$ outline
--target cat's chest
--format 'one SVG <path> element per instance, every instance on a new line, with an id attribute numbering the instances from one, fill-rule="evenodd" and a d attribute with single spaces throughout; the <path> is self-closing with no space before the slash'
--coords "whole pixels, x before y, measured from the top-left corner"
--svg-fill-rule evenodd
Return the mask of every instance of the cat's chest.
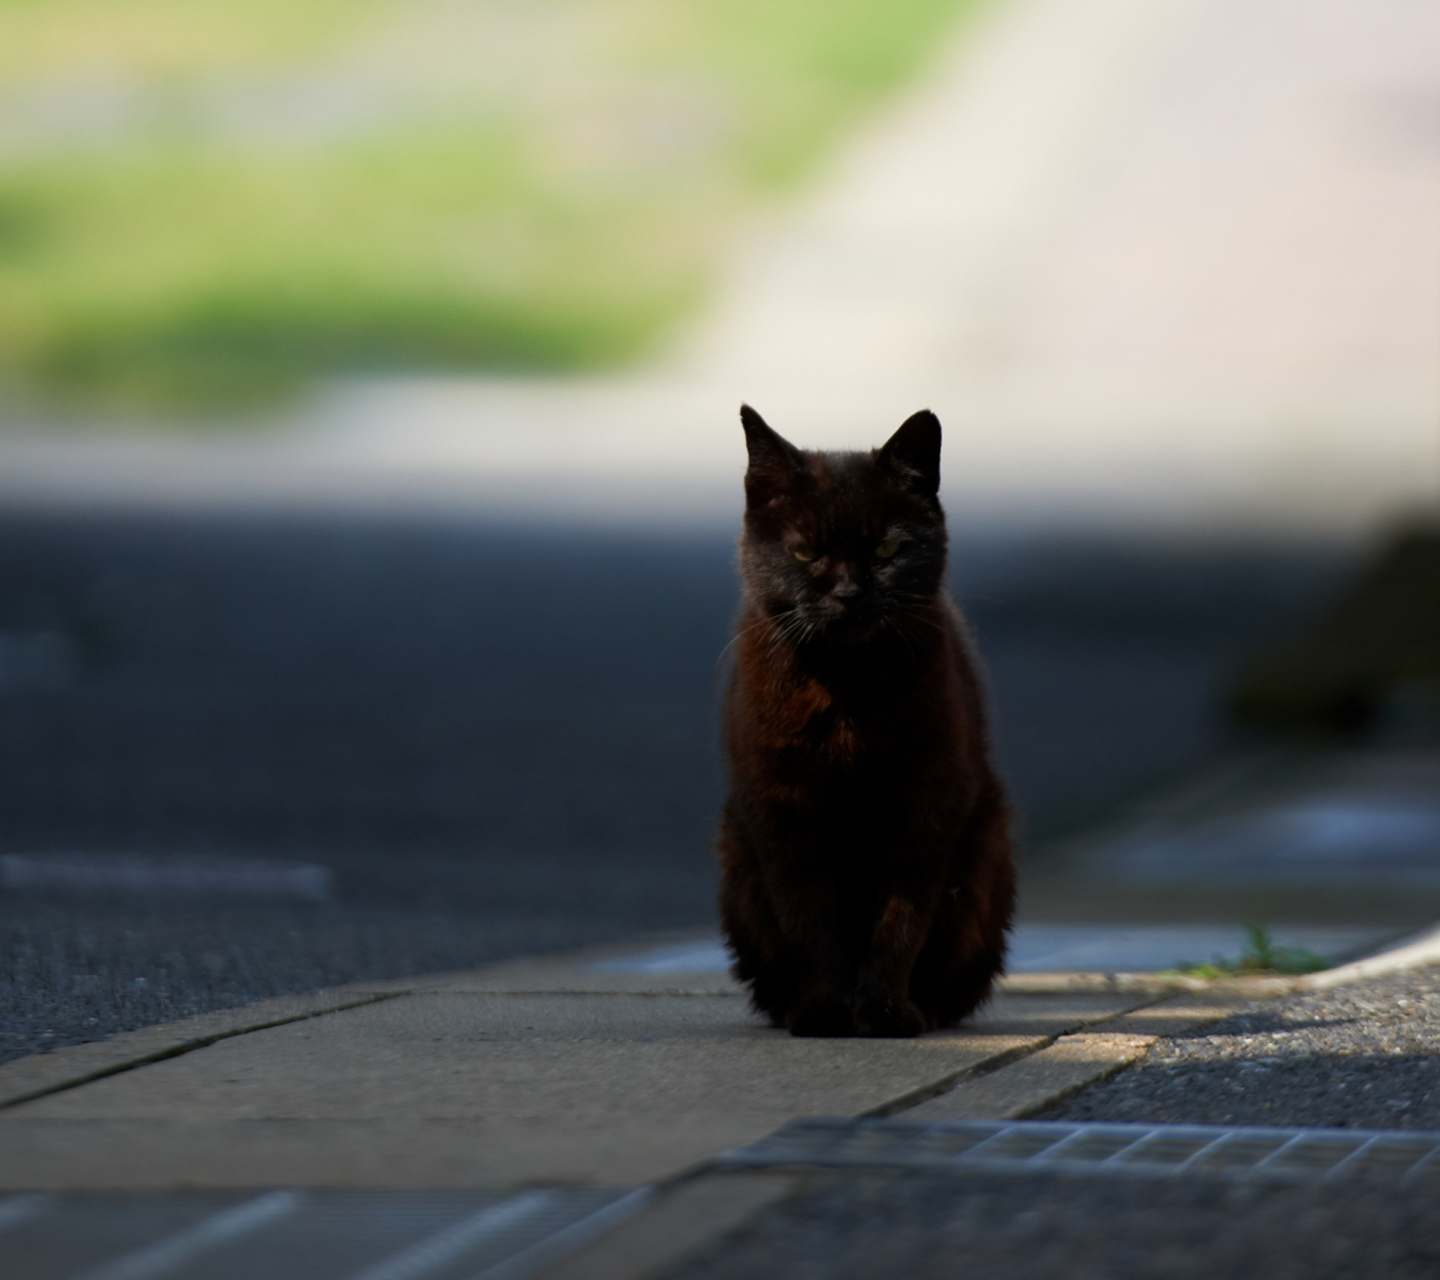
<path id="1" fill-rule="evenodd" d="M 876 699 L 856 698 L 812 678 L 795 682 L 771 707 L 770 736 L 773 747 L 799 765 L 826 764 L 843 767 L 857 767 L 874 758 L 892 758 L 899 738 L 903 738 L 903 712 Z"/>

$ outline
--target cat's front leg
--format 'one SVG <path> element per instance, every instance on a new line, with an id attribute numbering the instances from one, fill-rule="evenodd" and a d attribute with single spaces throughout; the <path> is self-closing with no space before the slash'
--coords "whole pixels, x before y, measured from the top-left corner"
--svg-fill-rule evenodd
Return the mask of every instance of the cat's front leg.
<path id="1" fill-rule="evenodd" d="M 799 1037 L 848 1037 L 856 1034 L 856 1020 L 850 1001 L 829 987 L 818 986 L 800 993 L 786 1019 L 786 1026 L 792 1035 Z"/>
<path id="2" fill-rule="evenodd" d="M 846 954 L 841 942 L 840 919 L 835 883 L 803 822 L 791 826 L 777 823 L 765 849 L 771 856 L 755 859 L 762 881 L 766 913 L 775 924 L 767 984 L 784 998 L 766 1011 L 794 1035 L 805 1037 L 837 1037 L 854 1035 L 853 996 L 855 976 L 855 958 Z"/>
<path id="3" fill-rule="evenodd" d="M 791 1034 L 803 1037 L 838 1037 L 855 1035 L 851 995 L 854 979 L 853 961 L 848 961 L 840 944 L 837 915 L 831 896 L 818 886 L 809 886 L 810 891 L 792 894 L 782 910 L 789 962 L 793 965 L 793 999 L 784 1021 Z"/>
<path id="4" fill-rule="evenodd" d="M 922 911 L 907 895 L 895 894 L 890 897 L 873 933 L 870 950 L 860 969 L 856 986 L 853 1015 L 856 1032 L 862 1036 L 905 1038 L 916 1036 L 930 1029 L 927 1017 L 909 997 L 911 973 L 929 932 L 929 914 Z"/>
<path id="5" fill-rule="evenodd" d="M 794 953 L 798 968 L 795 1000 L 784 1022 L 792 1035 L 803 1037 L 842 1037 L 856 1034 L 855 1021 L 847 978 L 853 971 L 846 963 L 837 940 L 823 926 L 811 929 L 809 941 Z"/>

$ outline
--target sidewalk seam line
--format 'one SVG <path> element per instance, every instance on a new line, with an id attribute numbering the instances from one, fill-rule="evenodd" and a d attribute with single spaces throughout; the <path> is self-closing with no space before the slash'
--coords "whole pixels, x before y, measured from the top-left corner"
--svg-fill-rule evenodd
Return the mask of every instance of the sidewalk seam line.
<path id="1" fill-rule="evenodd" d="M 152 1064 L 181 1056 L 224 1040 L 267 1029 L 296 1023 L 382 1002 L 411 994 L 407 991 L 372 995 L 365 998 L 326 1008 L 269 1020 L 209 1034 L 141 1056 L 99 1068 L 81 1075 L 19 1095 L 0 1100 L 0 1110 L 4 1110 Z"/>
<path id="2" fill-rule="evenodd" d="M 1017 1110 L 1009 1119 L 1028 1119 L 1042 1114 L 1067 1099 L 1111 1078 L 1132 1067 L 1135 1063 L 1150 1054 L 1148 1049 L 1136 1058 L 1116 1061 L 1108 1065 L 1106 1069 L 1089 1078 L 1058 1089 L 1037 1103 Z"/>
<path id="3" fill-rule="evenodd" d="M 1153 999 L 1091 1021 L 1080 1021 L 1075 1027 L 1060 1031 L 1034 1046 L 1015 1046 L 973 1065 L 948 1074 L 936 1080 L 914 1088 L 858 1114 L 865 1118 L 887 1118 L 954 1090 L 964 1083 L 983 1078 L 1051 1047 L 1061 1039 L 1130 1015 L 1140 1010 L 1162 1002 L 1169 997 L 1158 996 Z"/>
<path id="4" fill-rule="evenodd" d="M 1048 1048 L 1061 1038 L 1062 1033 L 1046 1038 L 1044 1042 L 1033 1046 L 1015 1046 L 969 1067 L 959 1069 L 931 1082 L 916 1087 L 871 1109 L 858 1113 L 862 1118 L 888 1118 L 952 1091 L 962 1084 L 991 1074 Z"/>

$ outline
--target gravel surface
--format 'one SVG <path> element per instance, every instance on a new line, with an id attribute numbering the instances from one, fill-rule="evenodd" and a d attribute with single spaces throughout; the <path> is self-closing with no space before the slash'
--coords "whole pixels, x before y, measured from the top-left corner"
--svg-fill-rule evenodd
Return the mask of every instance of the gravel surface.
<path id="1" fill-rule="evenodd" d="M 500 958 L 714 920 L 711 833 L 721 785 L 714 719 L 736 589 L 731 533 L 649 536 L 397 520 L 59 515 L 0 516 L 0 852 L 226 854 L 318 863 L 331 868 L 338 890 L 330 903 L 0 890 L 0 1059 L 267 996 L 352 980 L 471 966 Z M 1238 651 L 1280 628 L 1344 567 L 1332 552 L 969 537 L 957 537 L 958 586 L 979 632 L 995 690 L 1001 760 L 1031 827 L 1072 819 L 1216 749 L 1212 691 Z"/>
<path id="2" fill-rule="evenodd" d="M 1435 1212 L 1434 1187 L 1245 1185 L 1214 1182 L 1159 1182 L 1115 1177 L 866 1175 L 817 1177 L 806 1190 L 760 1213 L 707 1255 L 663 1274 L 666 1280 L 953 1280 L 1258 1280 L 1430 1280 L 1440 1272 L 1440 1213 Z"/>
<path id="3" fill-rule="evenodd" d="M 1440 1130 L 1440 965 L 1251 1008 L 1220 1023 L 1158 1043 L 1140 1064 L 1086 1091 L 1043 1118 L 1092 1121 L 1265 1125 Z"/>

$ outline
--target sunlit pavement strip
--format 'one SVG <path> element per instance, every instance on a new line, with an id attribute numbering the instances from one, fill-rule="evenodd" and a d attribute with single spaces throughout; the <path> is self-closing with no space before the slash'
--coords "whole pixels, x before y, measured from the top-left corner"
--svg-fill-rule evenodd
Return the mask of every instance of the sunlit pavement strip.
<path id="1" fill-rule="evenodd" d="M 176 892 L 299 897 L 319 901 L 331 897 L 332 875 L 328 868 L 318 865 L 216 855 L 176 856 L 45 852 L 34 854 L 0 854 L 0 887 L 85 891 L 102 890 L 135 893 Z"/>
<path id="2" fill-rule="evenodd" d="M 1022 924 L 1012 933 L 1007 969 L 1011 973 L 1076 971 L 1093 972 L 1138 972 L 1164 970 L 1180 964 L 1209 962 L 1217 956 L 1238 959 L 1248 939 L 1245 930 L 1237 925 L 1068 925 Z M 725 972 L 730 961 L 719 939 L 693 941 L 597 962 L 597 971 L 659 975 L 674 972 Z M 1367 952 L 1395 935 L 1395 928 L 1295 927 L 1276 928 L 1272 939 L 1277 946 L 1304 948 L 1332 961 Z"/>
<path id="3" fill-rule="evenodd" d="M 1084 833 L 1051 849 L 1047 856 L 1069 861 L 1069 874 L 1115 883 L 1163 885 L 1182 893 L 1186 885 L 1270 886 L 1283 892 L 1322 886 L 1350 892 L 1383 888 L 1411 894 L 1440 886 L 1440 753 L 1422 745 L 1394 743 L 1387 747 L 1328 752 L 1322 757 L 1276 755 L 1252 760 L 1240 757 L 1217 768 L 1213 777 L 1186 778 L 1175 787 L 1141 799 L 1106 829 Z"/>

